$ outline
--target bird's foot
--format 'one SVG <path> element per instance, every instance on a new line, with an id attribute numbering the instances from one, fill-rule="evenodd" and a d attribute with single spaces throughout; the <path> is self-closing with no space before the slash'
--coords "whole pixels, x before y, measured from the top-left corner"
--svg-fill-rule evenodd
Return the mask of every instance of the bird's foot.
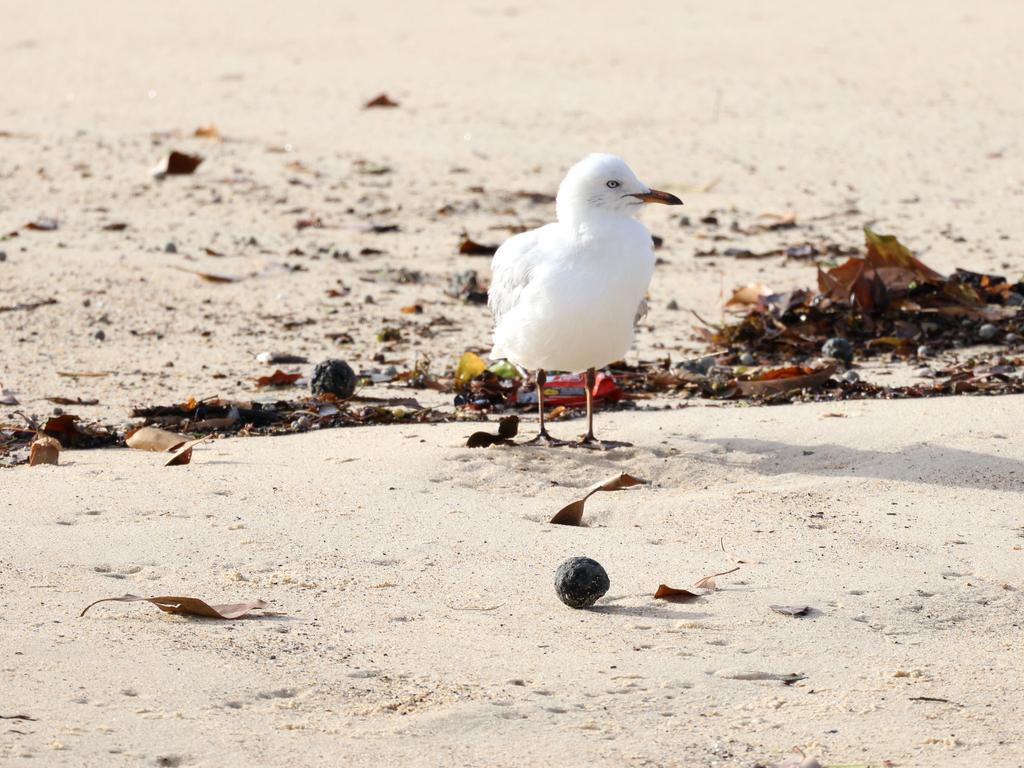
<path id="1" fill-rule="evenodd" d="M 591 450 L 606 451 L 617 448 L 628 447 L 632 447 L 632 443 L 613 441 L 602 441 L 597 439 L 591 435 L 588 435 L 583 437 L 578 441 L 573 444 L 574 446 Z"/>
<path id="2" fill-rule="evenodd" d="M 533 438 L 520 444 L 523 445 L 542 445 L 548 447 L 558 447 L 562 446 L 573 445 L 571 442 L 554 438 L 546 431 L 540 433 Z"/>

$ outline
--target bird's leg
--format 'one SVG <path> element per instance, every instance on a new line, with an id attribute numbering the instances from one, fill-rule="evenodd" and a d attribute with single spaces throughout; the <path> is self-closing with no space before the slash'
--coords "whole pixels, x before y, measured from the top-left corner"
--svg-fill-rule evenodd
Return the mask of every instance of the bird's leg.
<path id="1" fill-rule="evenodd" d="M 539 434 L 534 438 L 528 441 L 528 444 L 541 443 L 551 446 L 564 445 L 565 441 L 557 440 L 551 437 L 546 428 L 544 408 L 544 388 L 546 381 L 546 372 L 543 370 L 538 370 L 536 378 L 536 384 L 540 425 Z"/>
<path id="2" fill-rule="evenodd" d="M 593 432 L 593 390 L 596 384 L 596 373 L 595 369 L 591 368 L 586 371 L 585 378 L 587 422 L 587 430 L 586 435 L 582 438 L 581 443 L 585 445 L 595 444 L 599 446 L 600 444 L 596 439 Z"/>

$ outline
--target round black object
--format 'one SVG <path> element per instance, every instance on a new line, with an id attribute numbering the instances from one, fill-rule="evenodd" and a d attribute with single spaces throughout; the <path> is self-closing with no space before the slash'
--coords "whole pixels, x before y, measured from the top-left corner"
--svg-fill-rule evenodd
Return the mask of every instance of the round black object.
<path id="1" fill-rule="evenodd" d="M 586 557 L 574 557 L 563 562 L 556 571 L 554 584 L 557 593 L 562 602 L 572 608 L 583 608 L 591 606 L 608 591 L 610 584 L 609 578 L 604 568 L 594 560 Z"/>
<path id="2" fill-rule="evenodd" d="M 311 380 L 311 391 L 314 396 L 331 394 L 340 399 L 349 398 L 354 394 L 357 380 L 356 374 L 346 361 L 335 359 L 328 359 L 316 365 Z"/>
<path id="3" fill-rule="evenodd" d="M 848 340 L 838 337 L 834 337 L 826 341 L 822 348 L 822 354 L 827 357 L 830 357 L 841 361 L 847 365 L 851 364 L 854 352 L 852 344 Z"/>

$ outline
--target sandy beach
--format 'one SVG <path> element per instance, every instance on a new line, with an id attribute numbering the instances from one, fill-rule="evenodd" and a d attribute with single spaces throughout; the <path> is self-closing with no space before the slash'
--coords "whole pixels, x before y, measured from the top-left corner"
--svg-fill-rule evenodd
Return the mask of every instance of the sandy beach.
<path id="1" fill-rule="evenodd" d="M 227 437 L 198 446 L 188 467 L 164 467 L 160 455 L 127 449 L 63 450 L 59 466 L 0 466 L 0 656 L 0 756 L 6 765 L 775 766 L 800 750 L 823 766 L 1021 766 L 1024 531 L 1018 507 L 1024 464 L 1022 396 L 831 402 L 765 407 L 664 395 L 597 415 L 601 434 L 634 445 L 606 452 L 519 446 L 463 447 L 477 423 L 403 424 L 323 430 L 280 437 Z M 1024 97 L 1019 4 L 936 2 L 833 4 L 582 3 L 304 3 L 288 8 L 262 1 L 245 4 L 2 3 L 0 138 L 0 388 L 10 392 L 0 425 L 66 412 L 124 429 L 134 408 L 209 398 L 270 398 L 255 382 L 278 367 L 305 376 L 325 357 L 345 358 L 358 370 L 428 366 L 449 375 L 463 352 L 489 350 L 488 308 L 446 294 L 452 275 L 473 269 L 486 284 L 490 259 L 458 253 L 464 235 L 487 245 L 554 218 L 553 196 L 566 169 L 589 151 L 616 152 L 652 185 L 683 197 L 684 208 L 647 210 L 642 219 L 664 241 L 631 361 L 707 355 L 694 314 L 716 323 L 733 288 L 757 281 L 781 291 L 816 285 L 813 260 L 725 257 L 725 247 L 765 251 L 810 241 L 860 249 L 865 226 L 894 235 L 940 273 L 960 268 L 1018 278 L 1024 269 Z M 220 622 L 168 615 L 147 604 L 86 604 L 126 593 L 269 603 L 247 619 Z M 612 588 L 591 611 L 561 605 L 551 582 L 559 562 L 588 555 L 607 568 Z M 587 487 L 623 471 L 649 484 L 588 500 L 585 527 L 549 526 L 548 518 Z M 735 567 L 712 592 L 684 605 L 651 599 L 659 583 L 680 587 Z M 454 411 L 452 394 L 382 383 L 360 391 Z M 194 174 L 157 180 L 150 171 L 174 149 L 204 157 Z M 915 381 L 914 363 L 858 365 L 863 378 L 887 384 Z M 794 215 L 794 228 L 756 230 L 765 215 Z M 265 365 L 264 351 L 305 356 L 309 364 Z M 563 438 L 584 431 L 575 418 L 550 425 Z M 384 92 L 398 107 L 362 108 Z M 800 617 L 772 611 L 778 605 L 808 606 Z M 54 405 L 54 396 L 96 404 Z"/>

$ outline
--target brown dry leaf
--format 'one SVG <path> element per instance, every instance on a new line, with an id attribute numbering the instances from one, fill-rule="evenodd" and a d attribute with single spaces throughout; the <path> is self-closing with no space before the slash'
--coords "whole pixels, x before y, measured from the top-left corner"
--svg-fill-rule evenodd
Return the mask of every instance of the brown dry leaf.
<path id="1" fill-rule="evenodd" d="M 472 433 L 467 441 L 467 447 L 474 448 L 485 448 L 494 445 L 510 444 L 512 440 L 518 433 L 519 417 L 516 415 L 500 418 L 497 435 L 481 431 Z"/>
<path id="2" fill-rule="evenodd" d="M 773 293 L 764 283 L 751 283 L 734 291 L 731 297 L 725 303 L 725 307 L 756 305 L 760 303 L 760 299 Z"/>
<path id="3" fill-rule="evenodd" d="M 94 398 L 84 399 L 80 397 L 76 398 L 71 398 L 59 396 L 49 396 L 44 399 L 50 402 L 59 405 L 81 405 L 90 406 L 99 404 L 99 400 Z"/>
<path id="4" fill-rule="evenodd" d="M 113 371 L 58 371 L 58 375 L 63 377 L 80 378 L 96 378 L 108 376 L 114 373 Z"/>
<path id="5" fill-rule="evenodd" d="M 193 133 L 193 136 L 199 138 L 206 138 L 218 141 L 224 141 L 219 131 L 216 126 L 212 124 L 197 127 Z"/>
<path id="6" fill-rule="evenodd" d="M 182 466 L 190 463 L 192 456 L 192 449 L 197 445 L 210 439 L 209 437 L 205 437 L 189 441 L 179 446 L 177 451 L 163 466 Z"/>
<path id="7" fill-rule="evenodd" d="M 54 231 L 58 229 L 59 223 L 57 219 L 49 217 L 44 217 L 28 223 L 23 227 L 26 229 L 36 231 Z"/>
<path id="8" fill-rule="evenodd" d="M 48 464 L 57 465 L 59 462 L 59 455 L 61 448 L 61 443 L 54 438 L 44 435 L 38 435 L 31 446 L 29 461 L 29 466 L 35 466 L 43 464 Z"/>
<path id="9" fill-rule="evenodd" d="M 492 256 L 498 249 L 498 245 L 492 245 L 482 244 L 474 241 L 464 234 L 458 249 L 459 254 L 463 255 L 482 256 Z"/>
<path id="10" fill-rule="evenodd" d="M 238 619 L 252 611 L 264 608 L 267 604 L 261 600 L 243 603 L 212 605 L 194 597 L 170 596 L 144 597 L 129 594 L 119 597 L 100 599 L 90 604 L 80 613 L 80 617 L 84 616 L 87 611 L 96 604 L 104 602 L 149 602 L 165 612 L 177 615 L 202 617 L 216 619 Z"/>
<path id="11" fill-rule="evenodd" d="M 722 572 L 703 577 L 694 584 L 695 587 L 700 589 L 717 590 L 717 585 L 715 579 L 720 576 L 729 574 L 739 570 L 739 566 L 735 567 L 735 568 Z"/>
<path id="12" fill-rule="evenodd" d="M 130 431 L 125 438 L 125 442 L 128 447 L 141 450 L 162 452 L 171 451 L 181 446 L 189 440 L 186 436 L 156 427 L 146 426 Z"/>
<path id="13" fill-rule="evenodd" d="M 257 385 L 260 387 L 281 387 L 293 385 L 302 375 L 301 373 L 286 373 L 277 368 L 274 373 L 268 376 L 262 376 L 257 379 Z"/>
<path id="14" fill-rule="evenodd" d="M 154 169 L 153 174 L 156 178 L 163 178 L 170 175 L 189 175 L 193 173 L 203 161 L 202 157 L 198 155 L 192 155 L 176 151 L 172 151 L 164 161 Z"/>
<path id="15" fill-rule="evenodd" d="M 175 269 L 195 275 L 208 282 L 217 283 L 233 283 L 241 281 L 244 278 L 219 273 L 215 273 L 190 269 L 176 265 L 170 265 Z"/>
<path id="16" fill-rule="evenodd" d="M 404 314 L 420 314 L 424 311 L 422 305 L 418 304 L 403 306 L 400 311 Z"/>
<path id="17" fill-rule="evenodd" d="M 688 589 L 682 589 L 672 588 L 662 583 L 653 595 L 654 599 L 662 599 L 671 602 L 689 602 L 700 598 L 705 593 L 699 592 L 694 592 Z"/>
<path id="18" fill-rule="evenodd" d="M 123 231 L 128 228 L 128 224 L 124 222 L 115 222 L 103 226 L 102 229 L 104 231 Z"/>
<path id="19" fill-rule="evenodd" d="M 799 616 L 806 615 L 810 609 L 810 607 L 806 605 L 783 605 L 773 604 L 768 606 L 773 611 L 777 613 L 789 616 Z"/>
<path id="20" fill-rule="evenodd" d="M 637 485 L 646 484 L 647 481 L 637 478 L 626 473 L 622 473 L 592 487 L 581 499 L 572 502 L 564 507 L 551 518 L 549 522 L 553 524 L 573 526 L 577 526 L 581 524 L 586 501 L 595 493 L 602 491 L 615 491 L 627 489 Z"/>
<path id="21" fill-rule="evenodd" d="M 774 395 L 800 389 L 811 389 L 825 384 L 838 367 L 834 364 L 818 370 L 801 366 L 794 366 L 766 371 L 753 380 L 737 381 L 737 386 L 742 396 Z"/>
<path id="22" fill-rule="evenodd" d="M 399 106 L 398 102 L 394 101 L 384 93 L 381 94 L 367 102 L 364 106 L 364 108 L 393 108 Z"/>

